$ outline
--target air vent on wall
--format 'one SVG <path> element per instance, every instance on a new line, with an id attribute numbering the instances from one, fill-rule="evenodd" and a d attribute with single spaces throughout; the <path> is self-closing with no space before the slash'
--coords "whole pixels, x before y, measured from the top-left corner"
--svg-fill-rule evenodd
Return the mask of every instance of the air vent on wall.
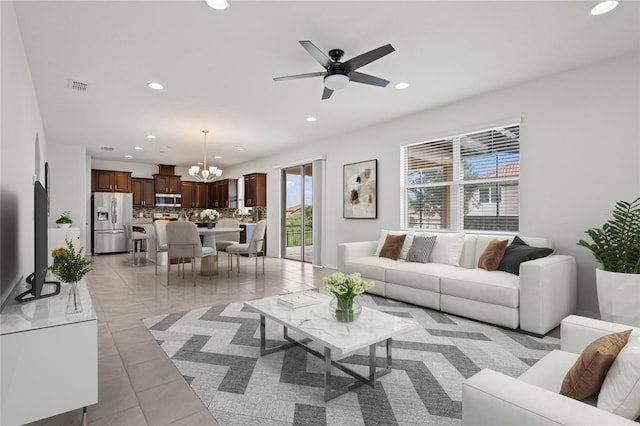
<path id="1" fill-rule="evenodd" d="M 69 82 L 69 87 L 73 90 L 84 92 L 86 92 L 88 87 L 88 83 L 79 81 L 78 80 L 70 79 Z"/>
<path id="2" fill-rule="evenodd" d="M 114 148 L 113 147 L 109 147 L 103 146 L 99 149 L 106 151 L 114 151 Z"/>

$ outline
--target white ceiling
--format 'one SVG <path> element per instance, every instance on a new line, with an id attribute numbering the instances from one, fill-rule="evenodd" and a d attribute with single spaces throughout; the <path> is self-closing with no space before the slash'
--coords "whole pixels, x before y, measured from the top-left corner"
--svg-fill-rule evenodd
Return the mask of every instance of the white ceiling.
<path id="1" fill-rule="evenodd" d="M 213 163 L 221 168 L 278 152 L 289 147 L 323 139 L 464 98 L 605 59 L 640 50 L 640 1 L 624 0 L 614 12 L 596 18 L 588 13 L 595 1 L 248 1 L 230 0 L 230 7 L 222 12 L 208 8 L 203 0 L 183 1 L 16 1 L 15 7 L 32 74 L 48 142 L 85 145 L 92 158 L 155 164 L 191 165 L 202 159 L 202 129 L 209 129 L 208 156 L 222 155 Z M 353 83 L 327 100 L 321 100 L 322 78 L 274 82 L 273 77 L 319 71 L 323 68 L 297 43 L 309 39 L 323 51 L 338 47 L 346 51 L 343 61 L 390 42 L 397 51 L 358 70 L 392 81 L 384 88 Z M 70 78 L 89 83 L 87 92 L 73 91 L 67 86 Z M 157 93 L 146 86 L 151 80 L 163 83 L 165 90 Z M 412 85 L 406 90 L 396 90 L 392 86 L 404 80 Z M 304 121 L 307 116 L 317 116 L 315 124 Z M 114 147 L 113 153 L 100 150 L 102 146 Z M 157 135 L 156 141 L 147 140 L 147 133 Z"/>

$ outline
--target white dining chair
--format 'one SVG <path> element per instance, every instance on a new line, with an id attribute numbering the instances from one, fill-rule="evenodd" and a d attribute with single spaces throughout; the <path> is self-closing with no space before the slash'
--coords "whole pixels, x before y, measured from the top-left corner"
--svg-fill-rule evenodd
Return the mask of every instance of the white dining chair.
<path id="1" fill-rule="evenodd" d="M 197 228 L 195 224 L 190 222 L 182 222 L 177 221 L 173 222 L 169 222 L 166 227 L 168 254 L 167 285 L 170 284 L 171 259 L 178 259 L 178 275 L 180 272 L 180 264 L 182 264 L 183 272 L 183 280 L 185 275 L 185 268 L 184 263 L 185 259 L 190 259 L 192 270 L 194 286 L 196 285 L 196 273 L 195 266 L 196 258 L 201 258 L 201 267 L 205 257 L 216 256 L 217 252 L 214 248 L 202 246 Z M 209 268 L 209 278 L 211 280 L 212 268 Z"/>
<path id="2" fill-rule="evenodd" d="M 133 226 L 125 226 L 125 236 L 129 241 L 132 254 L 132 258 L 131 263 L 132 266 L 140 266 L 140 254 L 142 251 L 144 242 L 148 240 L 148 236 L 145 232 L 133 231 Z"/>
<path id="3" fill-rule="evenodd" d="M 233 244 L 237 244 L 240 240 L 239 236 L 239 232 L 236 231 L 232 232 L 223 232 L 216 234 L 216 247 L 217 251 L 225 252 L 227 247 Z M 240 228 L 240 224 L 238 220 L 234 219 L 222 219 L 217 222 L 216 228 Z"/>
<path id="4" fill-rule="evenodd" d="M 266 220 L 261 220 L 257 222 L 251 240 L 247 243 L 238 243 L 227 246 L 225 250 L 228 255 L 228 275 L 229 277 L 233 266 L 232 255 L 236 255 L 237 261 L 237 271 L 240 272 L 239 264 L 240 262 L 240 254 L 247 254 L 255 256 L 255 273 L 257 279 L 258 263 L 258 255 L 262 254 L 262 271 L 264 275 L 264 259 L 265 255 L 264 250 L 264 241 L 266 230 Z"/>
<path id="5" fill-rule="evenodd" d="M 168 222 L 163 220 L 157 220 L 153 222 L 154 227 L 156 244 L 155 261 L 155 273 L 157 276 L 157 267 L 159 262 L 158 259 L 160 254 L 168 251 L 166 230 L 166 226 Z"/>

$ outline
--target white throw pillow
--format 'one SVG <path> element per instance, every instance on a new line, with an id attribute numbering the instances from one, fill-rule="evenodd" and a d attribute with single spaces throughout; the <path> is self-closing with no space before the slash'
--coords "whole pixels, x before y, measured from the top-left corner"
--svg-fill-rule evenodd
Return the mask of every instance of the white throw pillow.
<path id="1" fill-rule="evenodd" d="M 378 244 L 376 249 L 375 256 L 379 256 L 381 250 L 386 240 L 387 234 L 396 235 L 402 235 L 406 234 L 406 236 L 400 253 L 399 258 L 405 260 L 408 253 L 411 247 L 413 240 L 413 231 L 396 231 L 382 230 L 379 237 Z"/>
<path id="2" fill-rule="evenodd" d="M 633 420 L 640 416 L 640 333 L 634 331 L 627 343 L 622 349 L 614 361 L 605 378 L 598 397 L 597 407 L 629 419 Z"/>
<path id="3" fill-rule="evenodd" d="M 446 264 L 454 266 L 459 266 L 460 259 L 464 243 L 465 233 L 457 233 L 455 234 L 437 234 L 437 237 L 435 245 L 431 253 L 429 261 L 433 263 L 437 263 Z"/>

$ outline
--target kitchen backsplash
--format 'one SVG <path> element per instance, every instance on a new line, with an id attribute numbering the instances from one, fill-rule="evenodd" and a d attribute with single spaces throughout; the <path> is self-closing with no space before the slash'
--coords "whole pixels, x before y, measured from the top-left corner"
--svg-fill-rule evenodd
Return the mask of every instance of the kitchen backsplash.
<path id="1" fill-rule="evenodd" d="M 178 213 L 181 218 L 191 219 L 192 215 L 199 215 L 200 211 L 205 209 L 189 208 L 181 208 L 159 207 L 155 208 L 133 207 L 133 214 L 134 218 L 143 218 L 152 219 L 154 213 Z M 241 217 L 236 213 L 238 209 L 228 208 L 219 208 L 215 209 L 219 212 L 222 218 L 233 218 L 235 213 L 237 218 Z M 251 209 L 257 213 L 257 220 L 266 219 L 266 207 L 254 207 Z M 248 214 L 243 217 L 252 217 L 252 214 Z"/>

